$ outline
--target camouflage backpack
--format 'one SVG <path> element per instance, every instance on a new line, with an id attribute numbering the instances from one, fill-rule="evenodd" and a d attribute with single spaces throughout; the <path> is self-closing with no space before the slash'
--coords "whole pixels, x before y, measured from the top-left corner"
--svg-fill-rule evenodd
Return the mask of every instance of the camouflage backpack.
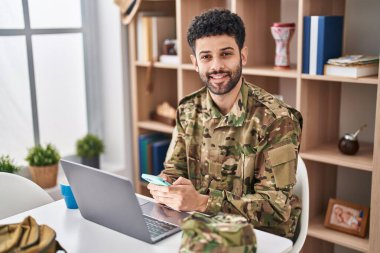
<path id="1" fill-rule="evenodd" d="M 221 253 L 256 252 L 256 238 L 253 229 L 253 227 L 244 217 L 236 215 L 221 213 L 212 217 L 199 213 L 195 213 L 185 219 L 184 220 L 181 226 L 183 233 L 180 250 L 179 253 L 202 252 L 211 253 L 216 252 Z"/>
<path id="2" fill-rule="evenodd" d="M 54 230 L 49 227 L 45 225 L 38 225 L 35 220 L 35 219 L 30 216 L 28 216 L 20 223 L 5 225 L 0 225 L 0 253 L 54 253 L 60 250 L 66 252 L 56 240 L 56 234 Z"/>

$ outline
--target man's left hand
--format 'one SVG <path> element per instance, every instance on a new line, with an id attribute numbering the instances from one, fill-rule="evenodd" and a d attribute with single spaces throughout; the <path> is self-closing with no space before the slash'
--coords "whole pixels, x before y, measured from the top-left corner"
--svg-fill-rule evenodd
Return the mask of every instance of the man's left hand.
<path id="1" fill-rule="evenodd" d="M 180 177 L 170 186 L 160 186 L 152 184 L 153 183 L 148 184 L 148 188 L 154 199 L 158 202 L 166 205 L 176 210 L 181 211 L 195 211 L 204 212 L 206 209 L 208 199 L 208 195 L 203 195 L 197 192 L 190 180 Z"/>

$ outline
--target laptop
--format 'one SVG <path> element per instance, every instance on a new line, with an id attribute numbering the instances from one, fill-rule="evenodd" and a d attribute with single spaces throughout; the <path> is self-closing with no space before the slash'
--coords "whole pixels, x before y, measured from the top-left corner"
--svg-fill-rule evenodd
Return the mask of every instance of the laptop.
<path id="1" fill-rule="evenodd" d="M 136 196 L 134 190 L 132 183 L 126 178 L 109 173 L 104 171 L 61 159 L 60 162 L 66 176 L 71 187 L 78 205 L 81 215 L 86 219 L 106 227 L 148 243 L 155 243 L 163 239 L 180 231 L 180 225 L 182 220 L 190 214 L 176 211 L 162 205 Z"/>

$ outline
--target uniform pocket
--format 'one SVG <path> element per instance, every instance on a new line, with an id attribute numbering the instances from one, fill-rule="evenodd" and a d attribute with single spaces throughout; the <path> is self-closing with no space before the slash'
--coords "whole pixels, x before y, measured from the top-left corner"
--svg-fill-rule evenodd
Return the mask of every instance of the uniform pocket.
<path id="1" fill-rule="evenodd" d="M 267 158 L 273 172 L 275 180 L 275 183 L 278 188 L 284 188 L 290 185 L 294 185 L 296 181 L 296 165 L 297 165 L 296 161 L 297 155 L 293 144 L 288 144 L 281 146 L 268 151 L 267 152 Z"/>

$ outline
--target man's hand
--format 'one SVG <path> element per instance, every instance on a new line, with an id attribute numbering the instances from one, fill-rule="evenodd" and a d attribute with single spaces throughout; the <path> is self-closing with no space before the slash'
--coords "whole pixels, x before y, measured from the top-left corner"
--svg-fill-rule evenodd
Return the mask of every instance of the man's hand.
<path id="1" fill-rule="evenodd" d="M 195 211 L 204 212 L 206 209 L 208 199 L 208 195 L 202 195 L 196 191 L 190 180 L 180 177 L 174 182 L 172 186 L 160 186 L 152 184 L 148 184 L 148 188 L 154 199 L 158 202 L 166 205 L 176 210 L 181 211 Z M 162 177 L 166 180 L 167 178 Z"/>

